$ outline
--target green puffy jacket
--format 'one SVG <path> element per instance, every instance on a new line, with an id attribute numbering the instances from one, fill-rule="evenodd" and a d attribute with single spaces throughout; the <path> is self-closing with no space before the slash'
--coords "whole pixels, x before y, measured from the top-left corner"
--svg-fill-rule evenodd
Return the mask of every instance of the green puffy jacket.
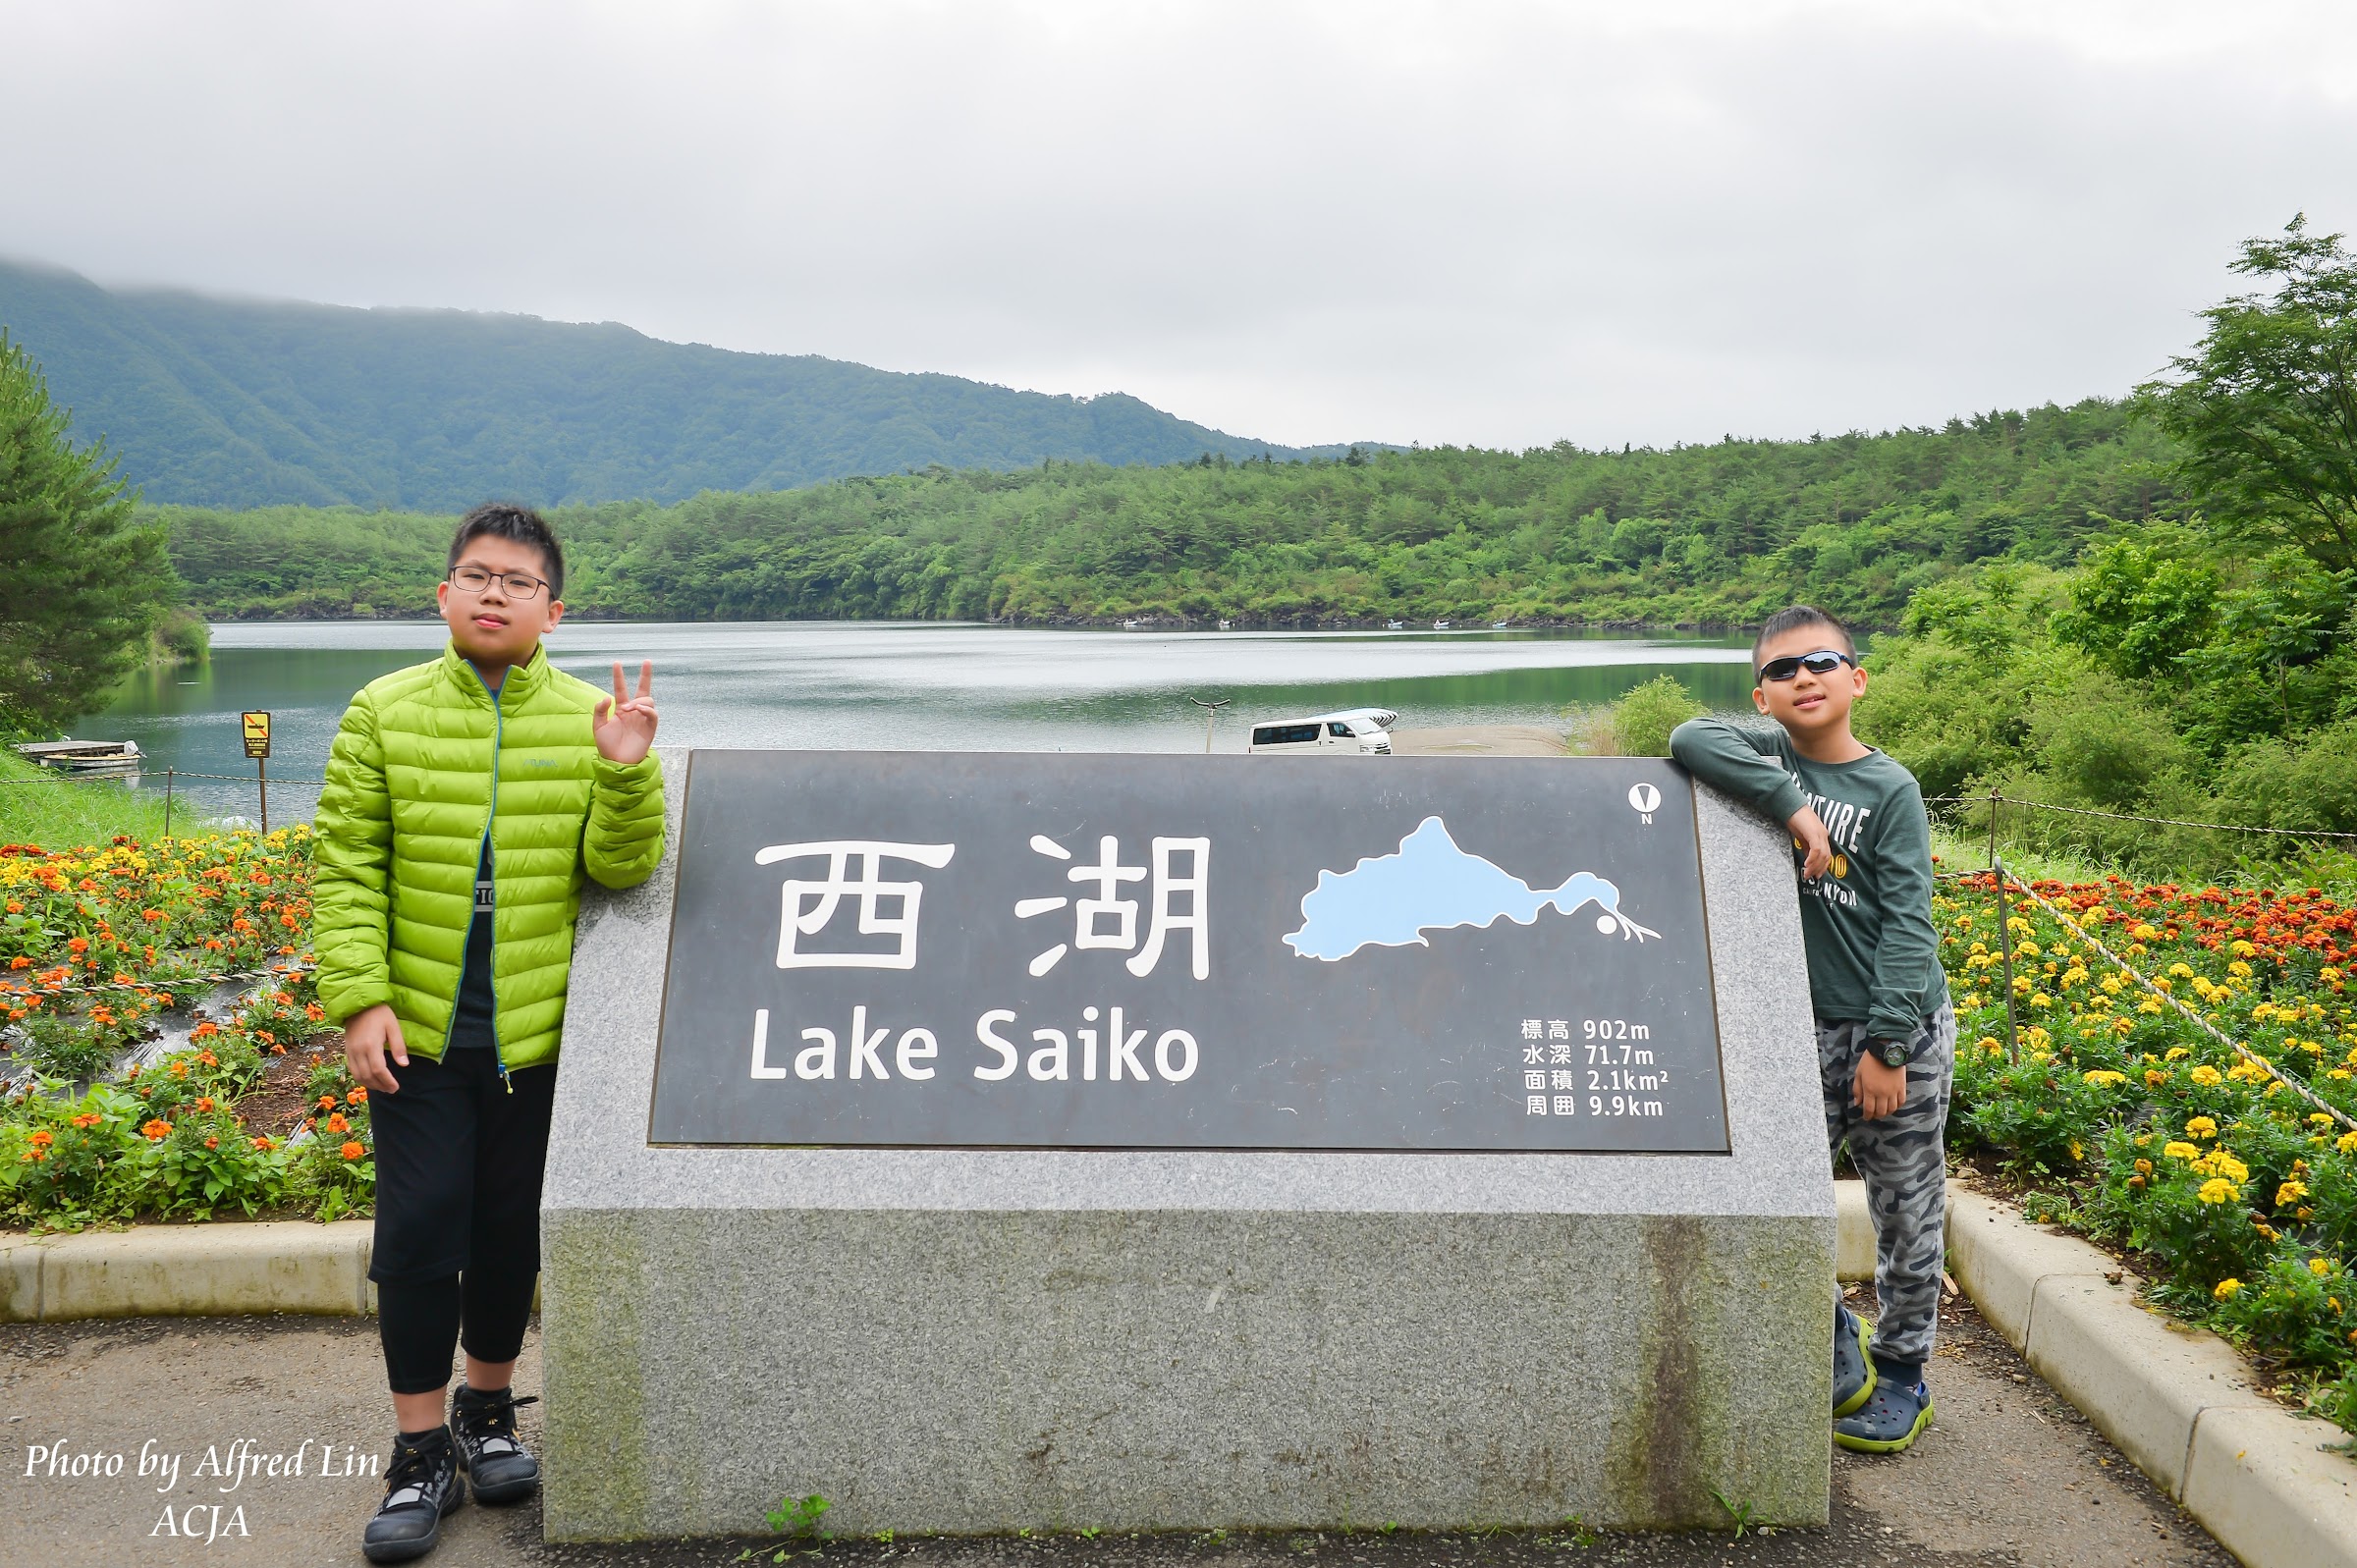
<path id="1" fill-rule="evenodd" d="M 314 828 L 314 936 L 319 1002 L 335 1020 L 390 1001 L 411 1055 L 439 1059 L 447 1044 L 462 974 L 482 838 L 491 835 L 496 894 L 492 980 L 499 1059 L 511 1069 L 552 1061 L 559 1049 L 582 876 L 613 889 L 634 886 L 653 874 L 664 847 L 664 794 L 658 758 L 623 767 L 598 756 L 591 731 L 599 689 L 551 668 L 543 651 L 508 673 L 496 702 L 470 664 L 448 646 L 440 660 L 383 676 L 356 694 L 334 740 Z"/>

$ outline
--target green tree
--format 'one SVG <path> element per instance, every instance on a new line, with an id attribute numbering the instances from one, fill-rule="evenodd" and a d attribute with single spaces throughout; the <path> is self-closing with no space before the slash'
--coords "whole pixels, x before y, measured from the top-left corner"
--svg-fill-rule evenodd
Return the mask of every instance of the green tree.
<path id="1" fill-rule="evenodd" d="M 176 596 L 177 581 L 165 553 L 164 529 L 135 517 L 134 502 L 96 443 L 77 450 L 68 437 L 68 411 L 51 405 L 43 377 L 23 351 L 0 332 L 0 732 L 47 732 L 97 705 L 104 692 L 144 654 L 151 629 Z"/>
<path id="2" fill-rule="evenodd" d="M 2296 544 L 2329 570 L 2357 567 L 2357 261 L 2337 235 L 2312 236 L 2301 214 L 2278 237 L 2248 240 L 2232 270 L 2272 284 L 2271 291 L 2235 296 L 2202 312 L 2210 327 L 2194 353 L 2170 361 L 2181 380 L 2151 382 L 2139 389 L 2140 404 L 2182 448 L 2173 470 L 2207 511 L 2264 544 Z"/>

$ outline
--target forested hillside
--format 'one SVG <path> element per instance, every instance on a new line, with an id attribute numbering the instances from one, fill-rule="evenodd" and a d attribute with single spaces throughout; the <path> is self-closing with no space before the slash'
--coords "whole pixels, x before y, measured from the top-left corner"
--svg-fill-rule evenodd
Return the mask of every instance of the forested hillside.
<path id="1" fill-rule="evenodd" d="M 707 493 L 672 506 L 627 502 L 560 512 L 573 568 L 565 598 L 576 613 L 691 620 L 859 616 L 1045 622 L 1155 616 L 1290 625 L 1444 618 L 1520 622 L 1741 622 L 1802 596 L 1873 623 L 1891 624 L 1914 589 L 1997 555 L 2061 566 L 2109 519 L 2138 520 L 2170 511 L 2165 439 L 2113 403 L 2091 401 L 1887 434 L 1611 453 L 1559 447 L 1520 455 L 1445 448 L 1311 461 L 1200 461 L 1148 469 L 1056 462 L 1017 472 L 949 471 L 844 480 L 780 494 Z M 241 514 L 166 507 L 173 556 L 195 606 L 214 617 L 420 613 L 440 572 L 451 517 L 281 508 Z"/>
<path id="2" fill-rule="evenodd" d="M 1128 464 L 1345 450 L 1281 448 L 1188 423 L 1122 394 L 1085 399 L 1015 391 L 945 375 L 900 374 L 814 356 L 756 354 L 656 341 L 616 323 L 585 325 L 452 310 L 364 310 L 289 302 L 226 300 L 179 292 L 108 292 L 69 272 L 0 262 L 0 326 L 44 370 L 54 401 L 71 409 L 78 443 L 103 437 L 146 501 L 247 508 L 283 503 L 458 511 L 492 496 L 544 505 L 629 499 L 678 500 L 710 489 L 761 491 L 928 466 L 1021 468 L 1048 459 Z"/>

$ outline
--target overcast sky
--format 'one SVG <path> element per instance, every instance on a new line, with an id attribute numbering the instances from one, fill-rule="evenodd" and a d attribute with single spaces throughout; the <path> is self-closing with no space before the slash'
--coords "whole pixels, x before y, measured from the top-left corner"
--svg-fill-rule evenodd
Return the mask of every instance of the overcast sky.
<path id="1" fill-rule="evenodd" d="M 0 0 L 0 48 L 15 153 L 0 184 L 0 253 L 68 265 L 98 280 L 363 304 L 430 304 L 628 323 L 656 337 L 945 372 L 1052 392 L 1126 391 L 1202 423 L 1268 440 L 1617 445 L 1874 428 L 2124 390 L 2191 343 L 2239 242 L 2306 210 L 2320 227 L 2357 229 L 2357 6 L 2244 0 L 1957 0 L 1552 3 L 219 3 Z"/>

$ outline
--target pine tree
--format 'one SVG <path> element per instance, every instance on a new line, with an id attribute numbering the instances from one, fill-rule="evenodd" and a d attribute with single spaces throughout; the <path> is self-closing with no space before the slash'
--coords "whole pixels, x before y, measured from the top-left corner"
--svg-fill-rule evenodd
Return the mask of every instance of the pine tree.
<path id="1" fill-rule="evenodd" d="M 163 527 L 135 521 L 133 501 L 98 441 L 77 450 L 69 436 L 69 411 L 52 406 L 41 371 L 0 331 L 0 733 L 47 734 L 101 704 L 108 689 L 144 655 L 151 629 L 177 596 L 178 580 L 165 552 Z"/>

